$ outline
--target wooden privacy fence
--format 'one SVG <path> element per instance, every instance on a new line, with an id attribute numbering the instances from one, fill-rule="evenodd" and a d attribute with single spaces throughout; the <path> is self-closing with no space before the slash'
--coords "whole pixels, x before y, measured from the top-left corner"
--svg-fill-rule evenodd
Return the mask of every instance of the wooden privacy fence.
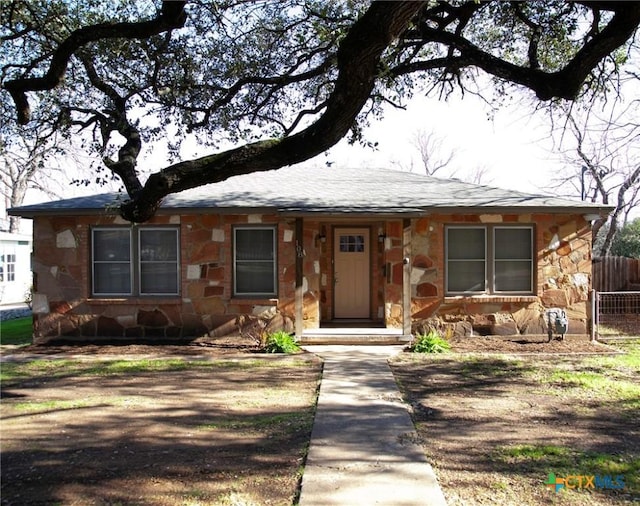
<path id="1" fill-rule="evenodd" d="M 592 288 L 599 292 L 636 291 L 640 291 L 640 259 L 614 256 L 607 256 L 605 257 L 595 257 L 592 261 Z"/>

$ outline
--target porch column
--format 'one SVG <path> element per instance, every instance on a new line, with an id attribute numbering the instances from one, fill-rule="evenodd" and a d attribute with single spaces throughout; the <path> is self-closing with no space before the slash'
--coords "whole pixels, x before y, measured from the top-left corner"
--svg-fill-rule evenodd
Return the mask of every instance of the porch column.
<path id="1" fill-rule="evenodd" d="M 296 218 L 295 223 L 295 242 L 296 250 L 295 273 L 295 336 L 301 339 L 303 331 L 303 302 L 304 298 L 303 287 L 303 277 L 304 255 L 303 232 L 303 218 Z"/>
<path id="2" fill-rule="evenodd" d="M 411 231 L 411 219 L 403 219 L 403 297 L 403 312 L 402 316 L 403 320 L 403 334 L 407 335 L 411 334 L 411 260 L 411 240 L 412 236 Z"/>

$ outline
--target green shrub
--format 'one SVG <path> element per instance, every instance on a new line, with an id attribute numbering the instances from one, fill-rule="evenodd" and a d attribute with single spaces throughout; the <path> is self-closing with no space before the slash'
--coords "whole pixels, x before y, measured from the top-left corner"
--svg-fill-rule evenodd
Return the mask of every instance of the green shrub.
<path id="1" fill-rule="evenodd" d="M 449 351 L 451 347 L 450 343 L 435 330 L 431 330 L 429 333 L 416 336 L 409 350 L 416 353 L 444 353 Z"/>
<path id="2" fill-rule="evenodd" d="M 264 348 L 265 352 L 270 353 L 295 353 L 300 351 L 300 347 L 295 341 L 294 337 L 284 331 L 278 331 L 267 336 Z"/>

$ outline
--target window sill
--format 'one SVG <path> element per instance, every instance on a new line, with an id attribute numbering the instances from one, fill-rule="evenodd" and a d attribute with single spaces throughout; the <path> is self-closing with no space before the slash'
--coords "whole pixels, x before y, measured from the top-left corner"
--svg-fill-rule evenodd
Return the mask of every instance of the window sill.
<path id="1" fill-rule="evenodd" d="M 277 306 L 280 300 L 276 298 L 256 298 L 248 296 L 248 297 L 233 296 L 230 301 L 231 304 L 243 304 L 266 305 Z"/>
<path id="2" fill-rule="evenodd" d="M 446 303 L 466 302 L 469 303 L 499 303 L 524 302 L 529 303 L 539 301 L 538 297 L 534 295 L 460 295 L 456 296 L 445 296 L 444 301 Z"/>
<path id="3" fill-rule="evenodd" d="M 178 296 L 155 296 L 151 295 L 149 296 L 136 296 L 112 298 L 89 298 L 86 302 L 93 305 L 123 305 L 127 304 L 129 305 L 133 304 L 140 305 L 155 305 L 159 303 L 174 304 L 180 304 L 184 300 Z"/>

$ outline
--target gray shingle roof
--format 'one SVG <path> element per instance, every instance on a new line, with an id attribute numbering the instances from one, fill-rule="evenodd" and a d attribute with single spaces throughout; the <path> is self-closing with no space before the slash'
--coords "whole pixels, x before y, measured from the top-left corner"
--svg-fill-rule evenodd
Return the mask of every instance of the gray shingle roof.
<path id="1" fill-rule="evenodd" d="M 422 214 L 430 212 L 543 212 L 608 213 L 613 207 L 539 194 L 533 194 L 462 182 L 457 180 L 435 178 L 419 174 L 383 169 L 359 168 L 354 169 L 289 167 L 272 171 L 251 173 L 167 196 L 159 212 L 170 212 L 178 209 L 204 212 L 213 208 L 218 212 L 253 212 L 276 211 L 286 213 L 375 214 Z M 43 203 L 10 209 L 10 214 L 28 217 L 43 214 L 85 214 L 102 213 L 117 202 L 118 194 L 110 193 Z"/>

